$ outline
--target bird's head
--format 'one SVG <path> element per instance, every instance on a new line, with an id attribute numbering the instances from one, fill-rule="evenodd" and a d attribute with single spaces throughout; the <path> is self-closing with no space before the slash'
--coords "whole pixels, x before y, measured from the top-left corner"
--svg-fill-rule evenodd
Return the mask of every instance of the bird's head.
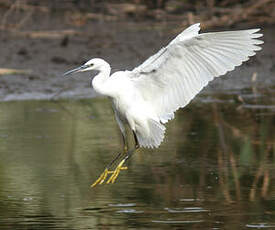
<path id="1" fill-rule="evenodd" d="M 110 67 L 108 63 L 102 59 L 100 58 L 94 58 L 88 61 L 84 64 L 76 68 L 71 70 L 64 73 L 63 76 L 79 72 L 92 71 L 92 70 L 97 71 L 103 71 L 105 69 L 109 69 Z"/>

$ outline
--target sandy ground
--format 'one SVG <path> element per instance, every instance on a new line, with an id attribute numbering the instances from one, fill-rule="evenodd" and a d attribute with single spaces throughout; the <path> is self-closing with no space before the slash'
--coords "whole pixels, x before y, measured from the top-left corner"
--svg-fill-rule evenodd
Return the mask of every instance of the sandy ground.
<path id="1" fill-rule="evenodd" d="M 68 24 L 60 18 L 47 18 L 38 25 L 33 26 L 32 31 L 42 31 L 45 33 L 28 33 L 27 31 L 15 32 L 8 32 L 0 31 L 0 47 L 1 52 L 0 59 L 0 68 L 7 68 L 27 70 L 31 72 L 24 74 L 18 74 L 0 75 L 0 100 L 4 101 L 11 100 L 56 98 L 65 97 L 89 97 L 94 96 L 94 92 L 90 88 L 89 74 L 83 74 L 68 78 L 62 77 L 62 73 L 78 66 L 93 57 L 100 57 L 105 59 L 111 64 L 113 72 L 119 70 L 127 69 L 130 70 L 139 64 L 148 57 L 156 52 L 178 33 L 182 29 L 179 22 L 162 23 L 144 22 L 89 22 L 80 27 Z M 271 87 L 275 85 L 275 29 L 271 27 L 263 27 L 264 39 L 265 43 L 262 51 L 234 71 L 210 83 L 210 86 L 205 89 L 204 92 L 210 92 L 226 90 L 238 90 L 256 85 L 259 87 Z M 227 27 L 222 30 L 228 30 Z"/>

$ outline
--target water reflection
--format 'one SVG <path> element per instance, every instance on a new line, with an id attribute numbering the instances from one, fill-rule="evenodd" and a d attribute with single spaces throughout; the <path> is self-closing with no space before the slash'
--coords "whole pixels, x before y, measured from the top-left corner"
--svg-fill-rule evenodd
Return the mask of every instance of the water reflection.
<path id="1" fill-rule="evenodd" d="M 217 229 L 227 227 L 231 229 L 250 228 L 274 228 L 275 224 L 275 139 L 274 128 L 275 123 L 274 92 L 254 93 L 245 90 L 242 95 L 243 105 L 234 94 L 205 96 L 177 113 L 177 118 L 169 123 L 165 143 L 157 150 L 142 150 L 131 159 L 128 171 L 122 172 L 116 184 L 100 186 L 92 189 L 88 186 L 101 172 L 114 155 L 121 149 L 120 133 L 114 120 L 110 104 L 106 99 L 100 99 L 72 101 L 33 101 L 0 103 L 0 229 L 8 229 L 126 229 Z"/>

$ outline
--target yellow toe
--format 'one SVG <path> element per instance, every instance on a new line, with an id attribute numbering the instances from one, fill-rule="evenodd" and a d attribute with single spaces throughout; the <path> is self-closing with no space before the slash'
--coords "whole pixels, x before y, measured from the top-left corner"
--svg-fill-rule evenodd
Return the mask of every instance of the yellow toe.
<path id="1" fill-rule="evenodd" d="M 99 184 L 103 184 L 106 179 L 108 175 L 108 174 L 112 174 L 109 179 L 108 179 L 106 183 L 108 184 L 110 183 L 114 183 L 116 179 L 120 173 L 121 170 L 127 170 L 128 168 L 127 166 L 123 166 L 125 159 L 123 159 L 118 165 L 115 169 L 115 170 L 110 171 L 106 168 L 102 174 L 99 177 L 91 186 L 92 187 L 94 187 Z"/>
<path id="2" fill-rule="evenodd" d="M 108 171 L 107 167 L 104 171 L 99 177 L 91 186 L 91 187 L 95 187 L 96 185 L 101 184 L 105 181 L 106 178 L 109 173 L 113 173 L 113 171 Z"/>
<path id="3" fill-rule="evenodd" d="M 126 170 L 129 168 L 125 166 L 123 167 L 122 168 L 123 163 L 124 165 L 125 159 L 123 159 L 116 168 L 111 176 L 107 181 L 106 183 L 108 184 L 110 183 L 114 183 L 119 174 L 121 170 Z"/>

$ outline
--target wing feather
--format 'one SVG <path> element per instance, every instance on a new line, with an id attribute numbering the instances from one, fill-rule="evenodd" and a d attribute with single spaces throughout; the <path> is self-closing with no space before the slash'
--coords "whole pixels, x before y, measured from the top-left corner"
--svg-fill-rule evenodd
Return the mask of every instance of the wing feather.
<path id="1" fill-rule="evenodd" d="M 261 29 L 255 29 L 236 31 L 232 31 L 209 33 L 199 34 L 199 22 L 189 27 L 180 34 L 166 46 L 135 69 L 131 71 L 129 75 L 134 85 L 144 99 L 154 110 L 160 121 L 164 123 L 173 118 L 176 110 L 188 104 L 195 96 L 200 91 L 214 78 L 225 74 L 249 59 L 249 57 L 255 55 L 255 51 L 261 50 L 260 44 L 264 41 L 257 39 L 263 35 L 257 32 Z"/>

